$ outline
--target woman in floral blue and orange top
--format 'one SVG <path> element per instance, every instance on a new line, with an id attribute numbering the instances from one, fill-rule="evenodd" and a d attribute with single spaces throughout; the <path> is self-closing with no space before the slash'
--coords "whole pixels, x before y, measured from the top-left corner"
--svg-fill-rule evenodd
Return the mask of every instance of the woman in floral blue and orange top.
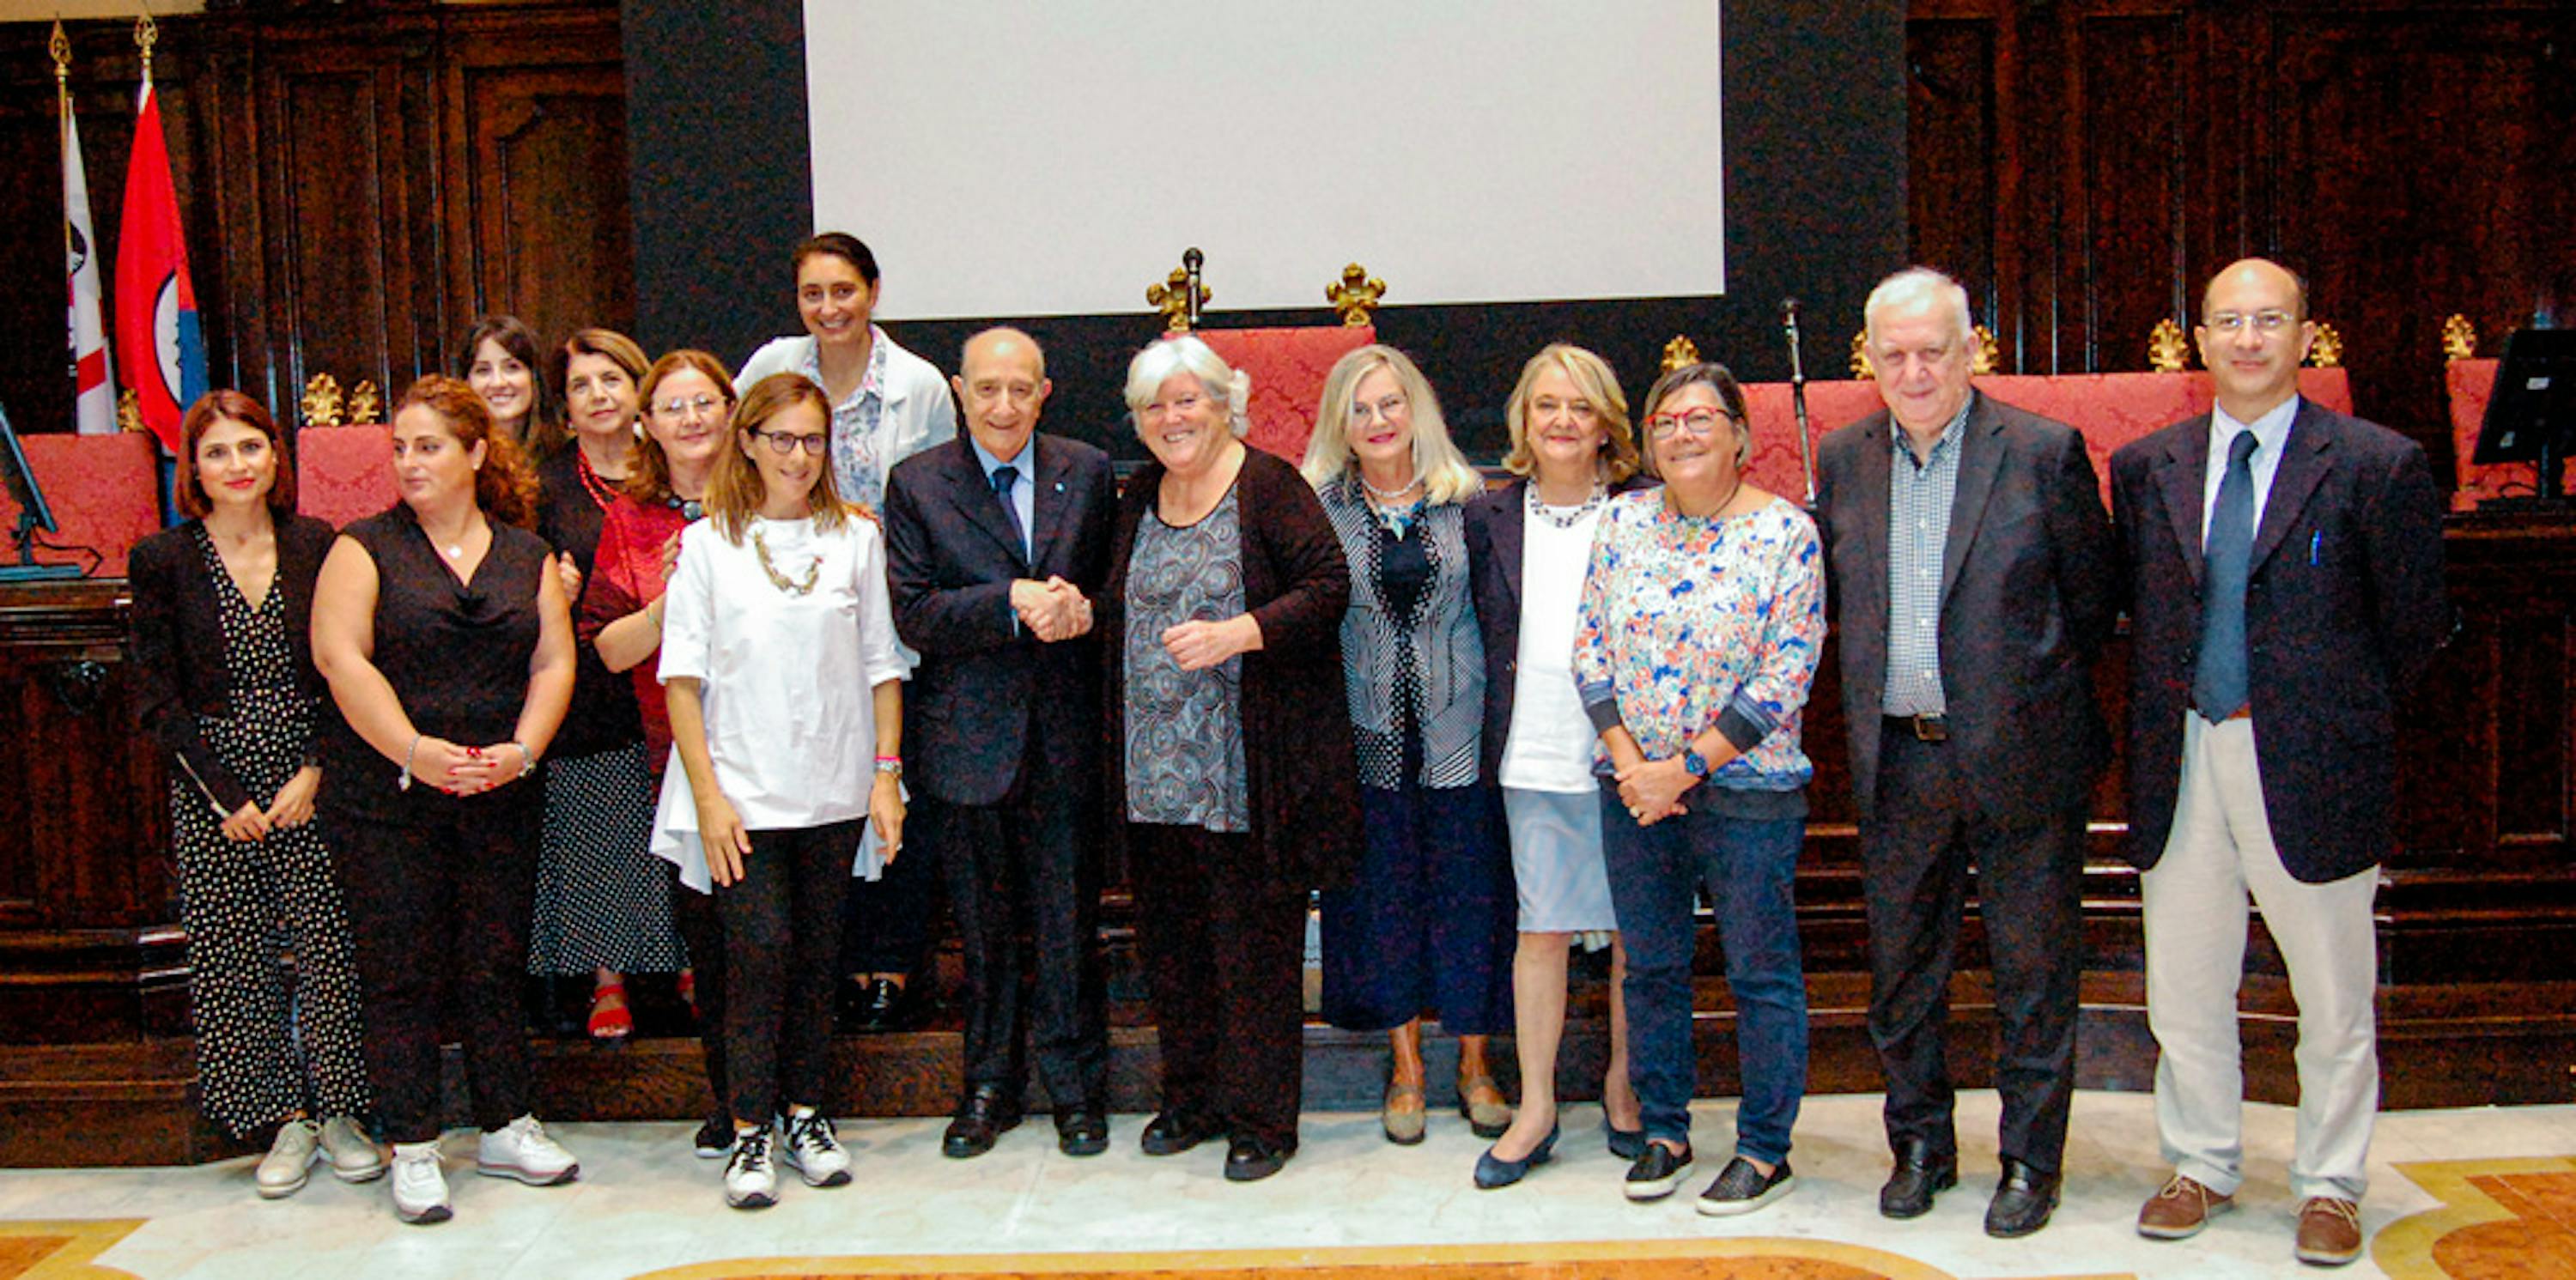
<path id="1" fill-rule="evenodd" d="M 1820 542 L 1811 519 L 1794 505 L 1744 481 L 1751 440 L 1741 389 L 1725 367 L 1701 362 L 1666 373 L 1645 398 L 1649 466 L 1665 486 L 1615 497 L 1601 516 L 1582 599 L 1574 657 L 1578 690 L 1599 734 L 1605 858 L 1613 903 L 1625 943 L 1631 1070 L 1648 1142 L 1625 1178 L 1631 1200 L 1668 1196 L 1691 1165 L 1688 1104 L 1694 1093 L 1691 999 L 1694 890 L 1704 892 L 1714 909 L 1737 1015 L 1743 1087 L 1735 1155 L 1697 1203 L 1701 1213 L 1728 1215 L 1760 1208 L 1793 1186 L 1787 1154 L 1807 1072 L 1807 1013 L 1792 888 L 1812 767 L 1800 748 L 1801 718 L 1826 628 Z"/>

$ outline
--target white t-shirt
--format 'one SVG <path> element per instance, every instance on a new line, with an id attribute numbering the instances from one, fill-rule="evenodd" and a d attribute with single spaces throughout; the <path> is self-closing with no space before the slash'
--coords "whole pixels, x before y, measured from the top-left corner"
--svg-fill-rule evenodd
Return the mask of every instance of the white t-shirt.
<path id="1" fill-rule="evenodd" d="M 737 546 L 709 519 L 688 526 L 666 598 L 659 680 L 700 679 L 708 745 L 718 784 L 747 829 L 806 829 L 866 816 L 874 774 L 874 684 L 907 676 L 892 620 L 882 534 L 872 522 L 851 517 L 829 532 L 807 519 L 780 521 L 755 518 Z M 654 853 L 681 868 L 683 882 L 703 891 L 709 884 L 694 798 L 678 752 L 671 753 L 651 846 Z M 775 583 L 773 572 L 793 586 L 812 585 L 803 595 Z"/>
<path id="2" fill-rule="evenodd" d="M 1524 517 L 1521 610 L 1512 718 L 1499 772 L 1502 787 L 1553 793 L 1591 793 L 1598 787 L 1591 769 L 1595 736 L 1579 696 L 1573 674 L 1573 653 L 1581 597 L 1601 508 L 1598 504 L 1568 529 L 1532 514 Z"/>

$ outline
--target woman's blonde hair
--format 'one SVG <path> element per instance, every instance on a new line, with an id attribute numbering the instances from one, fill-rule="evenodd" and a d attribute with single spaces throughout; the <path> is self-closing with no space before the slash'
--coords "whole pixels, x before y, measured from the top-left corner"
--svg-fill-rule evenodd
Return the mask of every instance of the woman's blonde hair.
<path id="1" fill-rule="evenodd" d="M 830 404 L 821 389 L 801 374 L 784 372 L 763 377 L 744 394 L 733 416 L 734 446 L 720 454 L 708 484 L 705 512 L 727 539 L 739 547 L 751 521 L 758 513 L 766 498 L 765 484 L 748 450 L 770 446 L 755 443 L 755 430 L 799 404 L 813 408 L 828 427 L 831 420 Z M 808 498 L 810 515 L 819 529 L 838 530 L 855 512 L 838 494 L 833 466 L 827 450 Z"/>
<path id="2" fill-rule="evenodd" d="M 1629 417 L 1627 402 L 1612 369 L 1596 353 L 1568 344 L 1550 344 L 1526 363 L 1505 408 L 1510 446 L 1501 463 L 1513 475 L 1531 477 L 1537 466 L 1526 434 L 1529 405 L 1537 380 L 1551 369 L 1563 372 L 1595 408 L 1605 430 L 1597 465 L 1602 482 L 1612 485 L 1637 473 L 1642 462 Z"/>
<path id="3" fill-rule="evenodd" d="M 1301 466 L 1301 473 L 1318 491 L 1329 487 L 1349 470 L 1354 457 L 1348 439 L 1348 422 L 1359 385 L 1372 373 L 1384 369 L 1395 379 L 1410 411 L 1413 468 L 1432 504 L 1464 502 L 1484 491 L 1484 482 L 1450 438 L 1436 394 L 1413 361 L 1395 348 L 1373 343 L 1345 354 L 1330 370 L 1322 391 L 1315 424 Z"/>

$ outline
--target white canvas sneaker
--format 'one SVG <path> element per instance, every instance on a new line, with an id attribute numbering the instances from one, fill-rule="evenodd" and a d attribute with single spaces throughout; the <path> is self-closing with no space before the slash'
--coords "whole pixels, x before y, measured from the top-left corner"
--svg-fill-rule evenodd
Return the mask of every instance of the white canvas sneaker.
<path id="1" fill-rule="evenodd" d="M 255 1183 L 258 1194 L 265 1199 L 285 1198 L 302 1189 L 307 1183 L 309 1166 L 315 1160 L 321 1136 L 321 1126 L 309 1118 L 285 1121 L 280 1125 L 269 1151 L 258 1163 L 255 1172 Z"/>
<path id="2" fill-rule="evenodd" d="M 795 1168 L 810 1187 L 835 1187 L 845 1185 L 851 1181 L 848 1151 L 838 1143 L 831 1119 L 811 1111 L 789 1116 L 784 1123 L 784 1162 Z"/>
<path id="3" fill-rule="evenodd" d="M 574 1181 L 580 1169 L 574 1156 L 547 1135 L 541 1123 L 532 1115 L 523 1115 L 499 1130 L 482 1133 L 478 1150 L 477 1171 L 487 1176 L 513 1178 L 529 1185 L 546 1186 Z"/>
<path id="4" fill-rule="evenodd" d="M 756 1131 L 738 1132 L 724 1175 L 725 1201 L 732 1208 L 750 1210 L 768 1208 L 776 1202 L 776 1177 L 771 1155 L 771 1130 L 765 1127 Z"/>
<path id="5" fill-rule="evenodd" d="M 382 1151 L 353 1118 L 335 1115 L 323 1123 L 320 1133 L 320 1144 L 336 1177 L 345 1182 L 364 1183 L 384 1175 L 386 1167 Z"/>
<path id="6" fill-rule="evenodd" d="M 391 1164 L 391 1193 L 398 1216 L 407 1223 L 425 1225 L 448 1221 L 452 1216 L 437 1144 L 435 1140 L 423 1143 L 396 1143 Z"/>

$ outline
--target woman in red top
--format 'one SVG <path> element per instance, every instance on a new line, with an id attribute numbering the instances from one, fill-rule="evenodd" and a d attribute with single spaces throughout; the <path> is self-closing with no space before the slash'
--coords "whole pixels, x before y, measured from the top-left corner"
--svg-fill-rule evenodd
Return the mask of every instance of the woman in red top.
<path id="1" fill-rule="evenodd" d="M 683 349 L 666 354 L 643 376 L 639 397 L 647 436 L 635 448 L 621 496 L 607 508 L 577 627 L 579 642 L 594 649 L 609 672 L 630 672 L 646 740 L 650 777 L 661 777 L 671 746 L 671 727 L 657 670 L 662 631 L 662 600 L 684 526 L 699 517 L 709 475 L 727 443 L 736 395 L 722 363 L 703 351 Z M 735 1127 L 724 1106 L 724 1060 L 721 1034 L 724 979 L 721 933 L 709 897 L 696 891 L 672 894 L 673 911 L 694 969 L 682 974 L 682 988 L 698 1018 L 711 1094 L 707 1120 L 695 1139 L 698 1155 L 722 1159 L 729 1151 Z"/>

